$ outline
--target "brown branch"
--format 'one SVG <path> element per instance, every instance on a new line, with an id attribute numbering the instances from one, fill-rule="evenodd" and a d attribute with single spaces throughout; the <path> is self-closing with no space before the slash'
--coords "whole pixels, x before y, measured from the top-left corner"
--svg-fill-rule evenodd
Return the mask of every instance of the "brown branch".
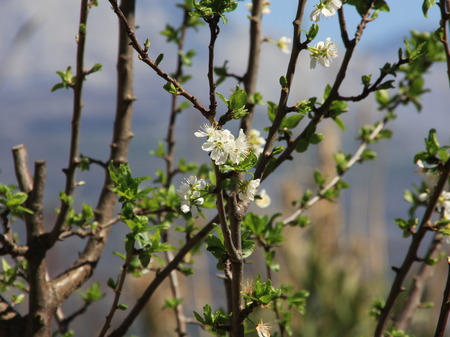
<path id="1" fill-rule="evenodd" d="M 442 337 L 446 334 L 445 333 L 448 317 L 450 310 L 450 257 L 448 260 L 448 272 L 446 285 L 443 296 L 442 301 L 440 313 L 434 337 Z"/>
<path id="2" fill-rule="evenodd" d="M 216 90 L 216 84 L 214 78 L 214 62 L 215 46 L 215 42 L 220 32 L 220 29 L 218 25 L 220 18 L 219 14 L 215 14 L 210 18 L 204 20 L 209 24 L 210 34 L 210 41 L 208 47 L 208 71 L 207 75 L 209 87 L 209 98 L 210 102 L 209 109 L 209 115 L 214 119 L 216 114 L 217 108 L 217 102 L 215 88 Z M 210 119 L 207 117 L 208 121 Z"/>
<path id="3" fill-rule="evenodd" d="M 25 204 L 27 208 L 31 210 L 34 214 L 25 214 L 25 220 L 28 251 L 25 257 L 28 263 L 28 272 L 29 294 L 28 311 L 26 328 L 26 336 L 40 337 L 49 336 L 51 328 L 51 320 L 55 310 L 54 301 L 55 295 L 47 279 L 47 270 L 45 256 L 47 251 L 44 239 L 43 207 L 44 189 L 46 178 L 46 163 L 43 161 L 36 161 L 34 173 L 33 187 Z"/>
<path id="4" fill-rule="evenodd" d="M 252 10 L 250 20 L 250 38 L 249 53 L 247 65 L 247 70 L 243 78 L 244 89 L 249 97 L 256 92 L 256 88 L 258 76 L 262 41 L 262 9 L 264 0 L 253 0 Z M 246 108 L 248 110 L 248 114 L 241 120 L 241 124 L 240 126 L 247 135 L 250 133 L 254 112 L 254 104 L 247 103 Z"/>
<path id="5" fill-rule="evenodd" d="M 95 219 L 100 225 L 94 236 L 90 237 L 83 251 L 78 259 L 64 272 L 53 280 L 52 285 L 59 295 L 58 300 L 61 303 L 90 278 L 101 256 L 107 240 L 111 227 L 107 225 L 114 219 L 115 206 L 117 202 L 117 197 L 111 189 L 112 181 L 106 172 L 105 179 L 95 212 Z M 116 112 L 111 150 L 109 161 L 117 165 L 126 161 L 128 156 L 129 144 L 133 135 L 131 130 L 132 114 L 132 102 L 134 101 L 133 88 L 133 51 L 129 44 L 127 33 L 123 29 L 119 29 L 119 44 L 117 70 L 117 95 Z M 134 27 L 135 0 L 128 0 L 123 2 L 121 13 L 126 13 L 127 22 Z"/>
<path id="6" fill-rule="evenodd" d="M 447 74 L 450 85 L 450 51 L 449 42 L 448 27 L 448 23 L 450 19 L 450 1 L 448 0 L 442 0 L 438 2 L 440 10 L 441 18 L 440 24 L 442 31 L 442 38 L 440 38 L 440 41 L 443 45 L 446 57 L 447 69 Z"/>
<path id="7" fill-rule="evenodd" d="M 349 43 L 334 83 L 326 100 L 315 112 L 313 117 L 300 135 L 294 140 L 289 140 L 288 145 L 281 155 L 277 159 L 270 171 L 264 172 L 265 167 L 272 156 L 271 153 L 278 131 L 279 125 L 289 109 L 286 105 L 286 101 L 282 102 L 280 99 L 280 104 L 283 104 L 281 109 L 279 105 L 277 114 L 269 132 L 268 139 L 262 155 L 255 172 L 255 178 L 265 179 L 278 167 L 285 161 L 292 159 L 292 155 L 299 141 L 305 139 L 317 126 L 323 119 L 327 117 L 328 110 L 334 100 L 339 98 L 338 92 L 341 85 L 345 78 L 347 70 L 349 64 L 355 48 L 361 37 L 366 25 L 370 20 L 371 7 L 362 18 L 356 29 L 355 36 Z M 279 114 L 282 109 L 284 113 Z M 285 90 L 287 95 L 288 90 Z M 294 47 L 292 53 L 294 53 Z"/>
<path id="8" fill-rule="evenodd" d="M 214 225 L 218 220 L 218 216 L 216 216 L 195 235 L 185 243 L 185 244 L 178 252 L 170 263 L 166 265 L 166 267 L 160 271 L 139 298 L 124 320 L 122 322 L 108 337 L 116 337 L 123 336 L 142 310 L 153 294 L 166 277 L 168 277 L 172 271 L 176 269 L 178 265 L 182 262 L 186 254 L 207 236 L 208 233 L 212 230 Z"/>
<path id="9" fill-rule="evenodd" d="M 377 337 L 382 337 L 384 332 L 384 328 L 398 296 L 403 290 L 403 283 L 412 265 L 417 259 L 417 253 L 421 243 L 426 234 L 429 230 L 430 221 L 439 198 L 447 182 L 450 172 L 450 159 L 445 164 L 438 182 L 431 196 L 417 232 L 413 234 L 411 242 L 408 251 L 400 268 L 395 268 L 396 274 L 385 304 L 378 320 L 374 336 Z"/>
<path id="10" fill-rule="evenodd" d="M 418 273 L 414 276 L 410 292 L 409 293 L 401 311 L 397 314 L 393 325 L 399 330 L 406 331 L 412 320 L 412 318 L 416 310 L 421 305 L 421 297 L 425 290 L 427 281 L 432 278 L 434 269 L 432 265 L 427 264 L 426 261 L 422 263 Z M 436 234 L 428 249 L 427 258 L 437 257 L 442 245 L 444 239 L 442 235 Z"/>
<path id="11" fill-rule="evenodd" d="M 306 48 L 306 45 L 300 43 L 300 38 L 302 22 L 306 0 L 299 0 L 295 19 L 293 22 L 293 45 L 285 77 L 287 81 L 286 87 L 281 90 L 277 113 L 271 126 L 267 137 L 265 147 L 255 170 L 255 179 L 262 177 L 265 169 L 271 157 L 271 153 L 275 143 L 280 125 L 283 119 L 286 115 L 288 111 L 287 103 L 299 54 L 302 49 Z"/>
<path id="12" fill-rule="evenodd" d="M 167 147 L 166 154 L 164 157 L 166 164 L 166 175 L 167 177 L 165 185 L 168 188 L 170 185 L 173 177 L 177 171 L 173 167 L 174 153 L 174 149 L 175 143 L 174 134 L 176 118 L 178 114 L 179 110 L 178 103 L 178 95 L 172 95 L 171 109 L 168 126 L 166 140 Z M 178 51 L 177 63 L 175 73 L 175 79 L 179 81 L 179 78 L 182 74 L 183 64 L 181 52 L 184 50 L 184 44 L 188 21 L 190 17 L 188 9 L 184 9 L 183 16 L 183 22 L 180 29 L 181 29 L 177 47 Z"/>
<path id="13" fill-rule="evenodd" d="M 128 252 L 124 263 L 122 267 L 122 270 L 120 275 L 119 280 L 114 291 L 114 298 L 109 312 L 106 318 L 106 320 L 98 336 L 101 337 L 105 336 L 107 332 L 111 325 L 112 320 L 116 311 L 118 310 L 119 301 L 125 281 L 130 263 L 134 253 L 132 248 L 132 252 Z M 131 246 L 132 247 L 134 246 L 134 239 Z"/>
<path id="14" fill-rule="evenodd" d="M 113 0 L 108 0 L 111 4 L 115 13 L 119 18 L 125 28 L 130 41 L 131 45 L 138 54 L 140 60 L 148 65 L 156 72 L 158 76 L 173 84 L 177 87 L 177 94 L 182 96 L 192 103 L 195 108 L 202 113 L 202 115 L 210 121 L 210 123 L 214 123 L 214 116 L 199 102 L 197 98 L 184 89 L 182 85 L 175 79 L 170 76 L 161 69 L 154 61 L 150 59 L 147 52 L 142 48 L 135 35 L 133 29 L 124 14 L 118 6 L 117 1 Z"/>
<path id="15" fill-rule="evenodd" d="M 65 192 L 66 196 L 72 196 L 75 190 L 76 168 L 79 162 L 79 145 L 81 122 L 83 104 L 82 99 L 83 84 L 86 74 L 84 67 L 84 57 L 86 41 L 86 28 L 89 9 L 89 5 L 87 0 L 81 0 L 80 15 L 77 38 L 76 73 L 75 82 L 73 86 L 73 107 L 71 127 L 70 148 L 68 166 L 63 170 L 66 175 Z M 63 201 L 61 201 L 60 209 L 51 236 L 51 245 L 56 241 L 64 225 L 70 205 Z"/>
<path id="16" fill-rule="evenodd" d="M 243 323 L 240 319 L 240 314 L 244 307 L 243 298 L 241 294 L 243 280 L 244 268 L 242 253 L 242 249 L 241 226 L 242 216 L 239 215 L 239 205 L 237 201 L 237 196 L 235 191 L 229 197 L 230 210 L 229 214 L 232 239 L 232 243 L 235 250 L 238 255 L 238 259 L 231 258 L 231 271 L 232 275 L 231 282 L 231 302 L 232 306 L 231 317 L 231 337 L 244 337 L 244 327 Z"/>
<path id="17" fill-rule="evenodd" d="M 31 191 L 33 187 L 33 180 L 30 171 L 28 161 L 28 155 L 27 150 L 25 145 L 21 144 L 12 148 L 13 157 L 16 176 L 18 183 L 20 191 L 27 193 Z"/>

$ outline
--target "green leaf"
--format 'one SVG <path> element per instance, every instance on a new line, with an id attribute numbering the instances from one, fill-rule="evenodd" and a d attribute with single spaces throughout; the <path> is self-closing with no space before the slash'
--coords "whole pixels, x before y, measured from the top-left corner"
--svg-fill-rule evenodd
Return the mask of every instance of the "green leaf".
<path id="1" fill-rule="evenodd" d="M 232 110 L 237 110 L 242 108 L 246 105 L 247 101 L 247 93 L 243 90 L 238 87 L 237 85 L 236 89 L 229 99 L 228 102 L 228 107 Z"/>
<path id="2" fill-rule="evenodd" d="M 337 116 L 332 118 L 334 121 L 338 126 L 341 130 L 341 131 L 345 131 L 345 126 L 344 122 Z"/>
<path id="3" fill-rule="evenodd" d="M 308 148 L 310 143 L 309 142 L 308 140 L 304 139 L 300 139 L 297 144 L 295 149 L 297 153 L 298 152 L 301 153 L 305 152 Z"/>
<path id="4" fill-rule="evenodd" d="M 171 309 L 175 308 L 185 300 L 181 298 L 168 298 L 170 299 L 165 299 L 164 305 L 163 305 L 162 309 Z"/>
<path id="5" fill-rule="evenodd" d="M 101 299 L 105 296 L 105 294 L 101 292 L 100 282 L 96 282 L 91 285 L 87 291 L 81 294 L 83 298 L 84 301 L 89 303 L 100 300 Z"/>
<path id="6" fill-rule="evenodd" d="M 428 18 L 428 10 L 434 6 L 436 2 L 435 0 L 424 0 L 422 7 L 422 10 L 425 17 Z"/>
<path id="7" fill-rule="evenodd" d="M 117 309 L 122 310 L 126 310 L 128 309 L 128 305 L 124 304 L 119 304 L 117 307 Z"/>
<path id="8" fill-rule="evenodd" d="M 293 114 L 295 115 L 288 116 L 284 118 L 283 118 L 280 128 L 282 130 L 286 128 L 287 129 L 291 129 L 295 128 L 304 117 L 304 115 L 302 114 Z"/>
<path id="9" fill-rule="evenodd" d="M 276 114 L 278 110 L 278 105 L 273 102 L 269 101 L 268 102 L 268 107 L 267 111 L 269 119 L 272 123 L 274 121 Z"/>
<path id="10" fill-rule="evenodd" d="M 370 149 L 365 149 L 361 155 L 361 160 L 364 161 L 371 160 L 375 160 L 377 156 L 376 152 Z"/>
<path id="11" fill-rule="evenodd" d="M 322 187 L 325 183 L 325 179 L 321 173 L 320 171 L 316 170 L 314 172 L 314 180 L 316 185 L 320 187 Z"/>
<path id="12" fill-rule="evenodd" d="M 372 75 L 363 75 L 361 79 L 362 82 L 365 87 L 369 87 L 370 86 L 371 78 Z"/>
<path id="13" fill-rule="evenodd" d="M 285 76 L 281 76 L 279 80 L 279 82 L 282 88 L 286 88 L 288 84 L 287 79 Z"/>
<path id="14" fill-rule="evenodd" d="M 316 133 L 318 134 L 314 134 L 310 137 L 309 142 L 312 144 L 316 145 L 320 143 L 324 138 L 324 134 L 322 133 Z"/>
<path id="15" fill-rule="evenodd" d="M 386 81 L 382 83 L 378 86 L 377 85 L 377 90 L 381 90 L 386 89 L 394 88 L 396 87 L 392 84 L 396 81 L 392 80 L 387 80 L 389 81 Z"/>
<path id="16" fill-rule="evenodd" d="M 178 94 L 178 90 L 176 86 L 171 82 L 167 82 L 163 87 L 165 90 L 171 94 L 175 94 L 174 95 Z"/>
<path id="17" fill-rule="evenodd" d="M 319 25 L 316 23 L 314 23 L 309 29 L 306 35 L 307 36 L 307 40 L 312 41 L 317 35 L 319 31 Z"/>
<path id="18" fill-rule="evenodd" d="M 155 62 L 156 66 L 158 66 L 160 64 L 164 57 L 164 54 L 162 53 L 160 53 L 156 59 Z"/>

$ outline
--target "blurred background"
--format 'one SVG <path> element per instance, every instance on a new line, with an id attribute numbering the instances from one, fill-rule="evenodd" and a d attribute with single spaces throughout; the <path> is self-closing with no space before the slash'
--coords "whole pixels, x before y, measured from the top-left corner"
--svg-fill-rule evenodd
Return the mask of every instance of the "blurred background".
<path id="1" fill-rule="evenodd" d="M 282 268 L 273 283 L 293 283 L 297 289 L 309 289 L 312 294 L 306 316 L 295 320 L 302 327 L 296 336 L 357 336 L 370 333 L 374 321 L 368 316 L 371 300 L 385 297 L 392 274 L 390 265 L 400 265 L 409 242 L 393 222 L 393 218 L 406 217 L 408 205 L 403 199 L 403 191 L 420 182 L 413 159 L 415 153 L 424 149 L 423 140 L 434 127 L 442 144 L 450 142 L 449 89 L 445 64 L 437 64 L 426 77 L 426 86 L 431 91 L 423 96 L 421 114 L 410 106 L 397 109 L 398 118 L 387 127 L 393 131 L 393 138 L 375 145 L 378 160 L 354 167 L 345 178 L 353 187 L 343 191 L 339 204 L 321 203 L 308 212 L 314 225 L 304 230 L 297 229 L 288 235 L 293 238 L 277 255 Z M 76 36 L 80 2 L 64 0 L 1 0 L 0 23 L 0 183 L 15 183 L 11 152 L 13 145 L 27 145 L 30 161 L 45 159 L 48 164 L 46 192 L 46 218 L 50 223 L 58 204 L 58 194 L 64 187 L 64 175 L 61 170 L 67 165 L 69 141 L 67 135 L 71 120 L 72 91 L 62 89 L 51 94 L 50 90 L 60 79 L 55 73 L 75 65 Z M 103 65 L 102 71 L 89 76 L 85 85 L 81 153 L 102 160 L 107 160 L 115 108 L 115 74 L 117 39 L 117 19 L 106 0 L 100 0 L 89 16 L 85 66 L 89 68 L 97 62 Z M 342 117 L 348 129 L 344 134 L 334 124 L 323 123 L 322 130 L 327 136 L 321 146 L 301 155 L 264 183 L 272 198 L 272 205 L 262 213 L 282 211 L 288 216 L 292 210 L 291 201 L 298 199 L 311 184 L 313 170 L 319 168 L 333 175 L 334 164 L 331 155 L 341 148 L 346 152 L 353 152 L 359 145 L 356 139 L 359 127 L 383 119 L 370 96 L 362 103 L 350 105 L 350 111 Z M 438 8 L 430 9 L 429 18 L 424 18 L 420 0 L 388 1 L 391 13 L 381 12 L 378 19 L 368 25 L 359 44 L 344 84 L 343 96 L 360 93 L 360 77 L 371 73 L 375 78 L 385 62 L 395 62 L 398 50 L 412 31 L 431 32 L 438 28 Z M 134 138 L 131 146 L 129 162 L 135 176 L 152 176 L 164 163 L 149 154 L 165 136 L 171 96 L 161 89 L 164 81 L 136 59 L 135 70 Z M 137 1 L 137 36 L 142 43 L 148 36 L 151 41 L 150 55 L 154 58 L 160 53 L 166 54 L 160 66 L 170 73 L 175 67 L 176 49 L 159 34 L 167 22 L 176 27 L 181 20 L 181 10 L 171 1 Z M 248 10 L 242 1 L 237 10 L 228 15 L 229 23 L 222 25 L 216 52 L 216 64 L 221 66 L 226 59 L 231 73 L 242 74 L 247 64 Z M 196 275 L 188 279 L 184 290 L 195 296 L 185 304 L 187 314 L 198 311 L 222 290 L 220 280 L 215 277 L 214 262 L 209 255 L 196 256 Z M 321 98 L 326 84 L 333 81 L 340 63 L 339 58 L 328 68 L 309 69 L 309 56 L 304 52 L 300 57 L 291 103 L 315 96 Z M 263 46 L 258 88 L 265 101 L 278 101 L 279 90 L 278 78 L 285 73 L 288 56 L 271 43 Z M 205 103 L 207 99 L 206 67 L 208 32 L 206 26 L 188 33 L 186 48 L 198 50 L 187 73 L 197 74 L 185 87 Z M 201 142 L 192 135 L 205 121 L 198 112 L 188 108 L 180 117 L 177 126 L 177 156 L 202 163 L 209 159 L 200 148 Z M 291 36 L 292 22 L 296 9 L 296 1 L 272 0 L 270 14 L 264 16 L 263 35 L 276 41 L 283 36 Z M 174 324 L 158 325 L 165 312 L 160 310 L 165 295 L 162 291 L 149 306 L 149 316 L 135 325 L 133 333 L 143 336 L 172 336 Z M 118 274 L 119 260 L 111 252 L 124 250 L 121 237 L 127 230 L 117 225 L 94 280 L 103 281 Z M 94 167 L 89 172 L 79 174 L 79 179 L 87 182 L 86 186 L 77 190 L 76 200 L 95 205 L 101 181 L 99 169 Z M 83 243 L 76 239 L 67 241 L 65 251 L 58 251 L 50 259 L 55 276 L 74 258 Z M 75 332 L 85 336 L 103 319 L 110 301 L 106 298 L 97 306 L 103 316 L 87 315 L 74 324 Z M 336 17 L 321 20 L 317 41 L 331 37 L 343 52 Z M 435 278 L 440 280 L 427 294 L 427 302 L 440 297 L 444 282 L 445 264 L 440 263 Z M 416 335 L 427 335 L 435 322 L 418 312 L 416 323 Z M 265 107 L 259 107 L 255 116 L 255 127 L 261 130 L 269 124 Z M 351 36 L 359 20 L 353 8 L 349 6 L 346 10 L 348 30 Z M 129 282 L 134 290 L 126 293 L 131 304 L 147 280 L 134 280 Z M 227 96 L 237 83 L 227 79 L 217 90 Z M 261 257 L 256 253 L 250 272 L 264 273 Z M 77 306 L 79 299 L 74 298 L 66 310 Z M 315 2 L 308 1 L 306 13 L 310 13 Z M 307 30 L 312 23 L 305 17 L 303 29 Z M 192 335 L 201 335 L 200 329 L 194 328 Z"/>

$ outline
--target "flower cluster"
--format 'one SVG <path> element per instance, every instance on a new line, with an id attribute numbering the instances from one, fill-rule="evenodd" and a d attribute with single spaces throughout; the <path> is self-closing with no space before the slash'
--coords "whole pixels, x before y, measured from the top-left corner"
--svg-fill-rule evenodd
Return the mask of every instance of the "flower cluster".
<path id="1" fill-rule="evenodd" d="M 325 42 L 321 41 L 317 43 L 314 47 L 308 47 L 310 54 L 311 59 L 310 64 L 310 68 L 313 69 L 316 67 L 317 60 L 323 67 L 329 67 L 331 59 L 338 57 L 338 51 L 335 42 L 328 38 L 327 38 Z"/>
<path id="2" fill-rule="evenodd" d="M 342 6 L 342 2 L 339 0 L 320 0 L 320 3 L 314 6 L 315 9 L 314 9 L 310 15 L 310 19 L 315 22 L 319 21 L 322 14 L 325 17 L 330 17 L 336 14 L 336 10 L 340 8 Z"/>
<path id="3" fill-rule="evenodd" d="M 207 186 L 205 179 L 199 179 L 195 176 L 191 176 L 182 182 L 177 192 L 181 200 L 181 212 L 186 213 L 190 212 L 195 219 L 198 215 L 198 210 L 197 206 L 202 205 L 205 199 L 201 195 L 201 191 L 205 190 Z"/>
<path id="4" fill-rule="evenodd" d="M 193 134 L 197 137 L 207 137 L 207 141 L 202 145 L 202 149 L 207 152 L 210 152 L 210 156 L 216 165 L 222 165 L 226 163 L 228 159 L 234 164 L 239 164 L 249 153 L 249 145 L 246 137 L 242 129 L 239 131 L 239 135 L 236 140 L 229 130 L 225 129 L 217 129 L 209 124 L 202 127 L 203 131 L 198 131 Z"/>

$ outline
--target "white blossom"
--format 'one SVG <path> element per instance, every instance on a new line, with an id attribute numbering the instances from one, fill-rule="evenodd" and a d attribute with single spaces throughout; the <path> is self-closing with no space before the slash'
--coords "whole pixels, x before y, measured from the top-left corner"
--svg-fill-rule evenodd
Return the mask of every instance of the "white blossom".
<path id="1" fill-rule="evenodd" d="M 243 201 L 253 201 L 255 196 L 257 192 L 257 189 L 260 184 L 260 179 L 252 179 L 254 180 L 246 181 L 241 181 L 239 187 L 239 199 Z"/>
<path id="2" fill-rule="evenodd" d="M 290 38 L 284 36 L 280 38 L 276 44 L 278 44 L 277 45 L 283 53 L 288 54 L 290 50 L 289 47 L 292 41 Z"/>
<path id="3" fill-rule="evenodd" d="M 255 199 L 255 203 L 258 207 L 263 208 L 265 208 L 269 206 L 271 202 L 271 198 L 270 197 L 267 193 L 265 189 L 262 189 L 258 196 L 260 197 Z"/>
<path id="4" fill-rule="evenodd" d="M 199 179 L 195 176 L 191 176 L 184 180 L 181 184 L 177 191 L 179 196 L 181 200 L 181 206 L 180 208 L 183 213 L 191 212 L 192 217 L 196 218 L 198 215 L 198 210 L 197 206 L 204 204 L 204 199 L 201 195 L 201 191 L 205 189 L 207 185 L 205 179 Z"/>
<path id="5" fill-rule="evenodd" d="M 340 8 L 342 6 L 342 2 L 339 0 L 320 0 L 319 4 L 315 5 L 314 9 L 310 15 L 310 19 L 315 22 L 319 21 L 322 14 L 325 17 L 330 17 L 336 14 L 336 10 Z"/>
<path id="6" fill-rule="evenodd" d="M 248 142 L 250 146 L 250 150 L 258 157 L 262 152 L 264 146 L 266 142 L 264 138 L 260 136 L 260 131 L 255 129 L 251 129 L 249 133 Z"/>
<path id="7" fill-rule="evenodd" d="M 266 323 L 263 323 L 262 319 L 261 322 L 256 326 L 256 330 L 258 335 L 258 337 L 270 337 L 271 335 L 269 331 L 271 330 L 271 328 L 270 324 Z"/>
<path id="8" fill-rule="evenodd" d="M 450 192 L 443 191 L 441 194 L 440 198 L 438 200 L 438 211 L 442 212 L 443 219 L 450 220 Z"/>
<path id="9" fill-rule="evenodd" d="M 446 220 L 450 220 L 450 192 L 443 191 L 439 197 L 438 200 L 436 207 L 438 212 L 442 213 L 442 217 Z M 418 195 L 418 199 L 423 202 L 427 201 L 429 198 L 429 193 L 423 192 Z"/>
<path id="10" fill-rule="evenodd" d="M 200 128 L 203 130 L 199 130 L 193 134 L 197 137 L 213 137 L 217 131 L 217 130 L 213 125 L 209 124 L 205 124 Z"/>
<path id="11" fill-rule="evenodd" d="M 321 65 L 325 67 L 329 67 L 331 59 L 338 57 L 338 51 L 335 42 L 328 38 L 327 38 L 325 42 L 321 41 L 317 43 L 314 47 L 307 47 L 310 51 L 310 55 L 311 59 L 310 68 L 315 69 L 317 60 Z"/>
<path id="12" fill-rule="evenodd" d="M 206 142 L 202 145 L 202 149 L 207 152 L 211 152 L 210 155 L 211 159 L 215 162 L 216 165 L 220 165 L 225 164 L 228 158 L 229 154 L 235 150 L 235 142 L 234 137 L 229 130 L 224 129 L 222 130 L 216 130 L 213 135 L 208 138 Z"/>
<path id="13" fill-rule="evenodd" d="M 222 165 L 226 163 L 228 159 L 234 164 L 238 164 L 249 154 L 249 146 L 247 138 L 242 129 L 239 131 L 239 135 L 236 140 L 229 130 L 225 129 L 216 129 L 208 124 L 202 127 L 203 131 L 198 131 L 193 134 L 197 137 L 207 137 L 207 141 L 202 145 L 202 149 L 207 152 L 210 152 L 210 156 L 216 165 Z"/>
<path id="14" fill-rule="evenodd" d="M 229 157 L 233 164 L 238 164 L 248 155 L 249 151 L 249 146 L 246 135 L 245 134 L 242 129 L 240 129 L 238 138 L 234 141 L 234 147 L 232 148 L 230 147 Z"/>

